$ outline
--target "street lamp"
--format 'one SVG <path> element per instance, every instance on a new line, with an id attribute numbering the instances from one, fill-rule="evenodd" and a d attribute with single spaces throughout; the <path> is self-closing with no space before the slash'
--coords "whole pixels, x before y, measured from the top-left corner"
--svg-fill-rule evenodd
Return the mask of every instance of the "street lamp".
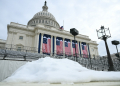
<path id="1" fill-rule="evenodd" d="M 114 55 L 120 59 L 119 56 L 117 45 L 120 44 L 120 42 L 119 41 L 113 40 L 112 43 L 114 45 L 116 45 L 117 54 Z"/>
<path id="2" fill-rule="evenodd" d="M 115 70 L 113 64 L 110 54 L 109 49 L 107 43 L 107 38 L 110 38 L 111 36 L 109 29 L 110 28 L 104 28 L 104 26 L 100 26 L 102 27 L 98 30 L 96 30 L 97 32 L 98 39 L 100 39 L 104 40 L 106 48 L 108 61 L 109 68 L 108 71 L 114 71 Z"/>
<path id="3" fill-rule="evenodd" d="M 75 42 L 75 36 L 79 34 L 79 31 L 74 28 L 72 28 L 71 27 L 70 32 L 74 37 L 74 44 Z M 76 60 L 77 62 L 77 58 L 76 49 L 76 43 L 75 46 L 75 50 Z"/>

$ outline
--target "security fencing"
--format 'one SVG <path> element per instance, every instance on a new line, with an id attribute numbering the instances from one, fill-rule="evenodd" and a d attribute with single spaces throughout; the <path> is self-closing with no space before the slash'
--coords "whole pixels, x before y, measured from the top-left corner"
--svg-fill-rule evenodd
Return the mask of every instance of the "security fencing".
<path id="1" fill-rule="evenodd" d="M 108 61 L 107 57 L 104 57 L 96 56 L 96 58 L 91 58 L 91 56 L 90 55 L 86 55 L 82 54 L 82 55 L 77 54 L 76 56 L 74 53 L 74 55 L 63 53 L 59 54 L 61 53 L 58 54 L 57 52 L 55 53 L 46 53 L 48 52 L 41 53 L 37 53 L 37 51 L 27 50 L 23 49 L 25 50 L 17 51 L 16 48 L 0 48 L 0 60 L 6 60 L 21 61 L 29 61 L 38 60 L 39 58 L 43 58 L 47 56 L 51 57 L 52 58 L 61 59 L 66 58 L 77 62 L 83 66 L 89 69 L 101 71 L 108 71 L 109 65 L 108 66 Z M 112 58 L 115 70 L 116 71 L 120 71 L 120 60 L 117 58 Z"/>
<path id="2" fill-rule="evenodd" d="M 18 51 L 27 52 L 25 51 L 29 52 L 36 53 L 39 52 L 36 50 L 39 50 L 35 47 L 32 47 L 19 45 L 7 44 L 3 47 L 0 46 L 0 48 L 4 49 L 5 48 L 8 50 Z"/>

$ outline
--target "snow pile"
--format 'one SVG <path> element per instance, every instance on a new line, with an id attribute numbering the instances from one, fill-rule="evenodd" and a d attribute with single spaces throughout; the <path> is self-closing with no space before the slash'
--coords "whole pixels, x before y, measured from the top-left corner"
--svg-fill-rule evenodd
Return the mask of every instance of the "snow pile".
<path id="1" fill-rule="evenodd" d="M 7 78 L 7 79 L 3 80 L 6 82 L 31 82 L 48 83 L 65 83 L 80 82 L 84 82 L 97 81 L 101 81 L 120 80 L 120 72 L 109 72 L 97 71 L 89 70 L 83 67 L 79 64 L 78 63 L 71 60 L 65 59 L 55 59 L 48 57 L 44 58 L 42 58 L 38 60 L 31 62 L 29 62 L 24 65 L 17 70 L 16 71 L 16 72 L 12 74 L 12 76 Z"/>

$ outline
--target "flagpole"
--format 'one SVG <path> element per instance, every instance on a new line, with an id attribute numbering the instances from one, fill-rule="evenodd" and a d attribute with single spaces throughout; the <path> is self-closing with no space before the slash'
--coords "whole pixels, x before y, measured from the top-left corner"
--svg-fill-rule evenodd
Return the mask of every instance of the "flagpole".
<path id="1" fill-rule="evenodd" d="M 64 28 L 64 19 L 63 21 L 63 30 Z"/>

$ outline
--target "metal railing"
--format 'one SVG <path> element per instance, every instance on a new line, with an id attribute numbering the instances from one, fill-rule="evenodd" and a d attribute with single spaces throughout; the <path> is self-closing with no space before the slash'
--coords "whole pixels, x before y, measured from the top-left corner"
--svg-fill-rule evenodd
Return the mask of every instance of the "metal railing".
<path id="1" fill-rule="evenodd" d="M 48 52 L 41 53 L 37 53 L 37 51 L 26 50 L 17 51 L 16 48 L 0 48 L 0 60 L 7 60 L 22 61 L 29 61 L 38 60 L 39 58 L 43 58 L 47 56 L 51 57 L 52 58 L 61 59 L 66 58 L 77 62 L 83 66 L 89 69 L 101 71 L 107 71 L 109 67 L 108 62 L 108 61 L 107 57 L 103 57 L 97 56 L 97 58 L 91 58 L 91 56 L 90 55 L 86 55 L 82 54 L 82 55 L 77 54 L 77 58 L 76 59 L 75 55 L 71 55 L 70 53 L 59 53 L 61 54 L 55 53 L 46 53 Z M 120 71 L 120 63 L 119 59 L 115 58 L 112 58 L 115 70 L 116 71 Z"/>
<path id="2" fill-rule="evenodd" d="M 36 52 L 34 53 L 39 52 L 36 50 L 39 50 L 35 47 L 32 47 L 19 45 L 7 44 L 6 43 L 5 47 L 0 47 L 1 48 L 5 48 L 11 50 L 17 51 L 21 51 L 26 52 L 26 50 L 30 52 L 34 52 L 32 53 Z M 18 49 L 18 47 L 21 47 L 21 49 Z"/>
<path id="3" fill-rule="evenodd" d="M 0 45 L 0 48 L 5 48 L 11 50 L 18 51 L 20 51 L 27 52 L 25 51 L 29 52 L 38 53 L 38 48 L 34 47 L 24 46 L 20 45 L 6 44 L 5 47 L 1 47 Z M 56 51 L 56 54 L 59 55 L 64 55 L 75 56 L 75 54 L 72 55 L 71 52 L 67 52 L 63 53 L 63 51 Z M 90 57 L 90 55 L 81 55 L 81 57 L 88 57 L 86 56 Z M 19 45 L 21 48 L 22 49 L 18 49 Z M 46 50 L 44 50 L 42 49 L 42 52 Z M 47 52 L 43 52 L 45 53 Z M 98 57 L 97 55 L 96 57 Z M 41 49 L 40 48 L 40 50 L 41 50 Z M 54 52 L 55 52 L 55 51 L 54 50 Z M 77 55 L 78 57 L 78 54 Z M 91 57 L 92 57 L 92 56 L 91 55 Z"/>

